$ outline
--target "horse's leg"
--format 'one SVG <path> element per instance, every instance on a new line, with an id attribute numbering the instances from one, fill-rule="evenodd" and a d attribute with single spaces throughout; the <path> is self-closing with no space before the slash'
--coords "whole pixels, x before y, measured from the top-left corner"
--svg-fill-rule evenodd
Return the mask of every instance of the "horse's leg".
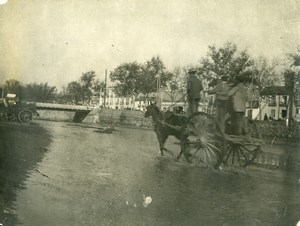
<path id="1" fill-rule="evenodd" d="M 188 141 L 187 136 L 183 135 L 182 135 L 179 137 L 181 142 L 180 143 L 181 150 L 178 156 L 177 155 L 177 160 L 179 160 L 181 158 L 182 154 L 183 154 L 187 161 L 190 162 L 192 161 L 188 158 L 191 157 L 191 154 L 187 152 L 186 148 L 187 149 L 188 148 L 187 141 Z"/>
<path id="2" fill-rule="evenodd" d="M 159 131 L 157 132 L 157 136 L 159 143 L 159 145 L 161 156 L 164 156 L 164 152 L 162 151 L 167 150 L 164 146 L 165 143 L 168 136 L 165 135 Z"/>
<path id="3" fill-rule="evenodd" d="M 181 146 L 180 144 L 181 149 L 179 155 L 177 156 L 177 160 L 179 160 L 181 158 L 182 154 L 184 155 L 188 162 L 189 160 L 187 157 L 185 152 L 187 147 L 185 141 L 181 141 Z"/>

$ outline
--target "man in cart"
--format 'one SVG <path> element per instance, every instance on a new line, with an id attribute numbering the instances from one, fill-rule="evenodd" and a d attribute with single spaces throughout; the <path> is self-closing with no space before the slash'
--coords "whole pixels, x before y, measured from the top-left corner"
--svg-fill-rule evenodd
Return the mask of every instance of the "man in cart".
<path id="1" fill-rule="evenodd" d="M 228 77 L 224 75 L 221 75 L 216 87 L 213 92 L 217 93 L 216 94 L 215 102 L 216 108 L 216 119 L 220 126 L 221 131 L 224 133 L 225 133 L 225 118 L 229 108 L 229 94 L 230 86 L 227 82 Z"/>
<path id="2" fill-rule="evenodd" d="M 247 91 L 244 85 L 244 80 L 242 76 L 237 76 L 236 80 L 234 84 L 227 83 L 228 77 L 224 75 L 221 75 L 216 87 L 212 92 L 216 94 L 215 104 L 216 108 L 216 119 L 220 126 L 221 131 L 225 134 L 227 132 L 233 135 L 248 135 L 248 129 L 247 122 L 245 116 L 247 97 Z M 225 131 L 225 121 L 227 113 L 229 113 L 231 117 L 231 125 L 230 130 Z"/>
<path id="3" fill-rule="evenodd" d="M 200 93 L 203 89 L 202 83 L 198 76 L 197 75 L 197 70 L 195 69 L 191 69 L 188 71 L 187 84 L 187 92 L 188 106 L 187 113 L 190 115 L 198 111 L 198 107 L 201 96 Z"/>
<path id="4" fill-rule="evenodd" d="M 246 107 L 246 103 L 248 99 L 247 91 L 244 84 L 244 80 L 242 76 L 240 75 L 239 74 L 236 78 L 236 82 L 235 83 L 230 89 L 228 93 L 230 97 L 231 102 L 232 106 L 230 106 L 231 112 L 230 111 L 231 116 L 231 120 L 233 127 L 233 131 L 234 135 L 248 135 L 248 127 L 247 122 L 245 116 Z"/>

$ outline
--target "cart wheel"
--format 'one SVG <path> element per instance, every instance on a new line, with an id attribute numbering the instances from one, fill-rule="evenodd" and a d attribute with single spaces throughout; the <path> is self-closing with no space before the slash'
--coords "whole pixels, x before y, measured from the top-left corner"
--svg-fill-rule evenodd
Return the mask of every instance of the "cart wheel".
<path id="1" fill-rule="evenodd" d="M 18 121 L 21 123 L 31 123 L 33 115 L 33 113 L 29 110 L 23 110 L 19 112 L 18 117 Z"/>
<path id="2" fill-rule="evenodd" d="M 228 135 L 228 139 L 226 139 L 225 144 L 223 149 L 223 153 L 222 162 L 228 165 L 235 166 L 240 166 L 244 167 L 248 165 L 253 162 L 257 155 L 261 150 L 261 146 L 262 144 L 260 139 L 261 137 L 259 132 L 256 126 L 255 121 L 251 120 L 248 120 L 248 124 L 249 132 L 250 136 L 238 136 Z"/>
<path id="3" fill-rule="evenodd" d="M 221 132 L 220 127 L 217 122 L 213 117 L 208 114 L 204 112 L 197 112 L 190 116 L 187 123 L 183 129 L 186 134 L 186 138 L 181 141 L 184 152 L 184 155 L 188 162 L 196 164 L 207 167 L 216 167 L 220 160 L 221 153 L 220 148 L 224 143 L 224 136 Z"/>

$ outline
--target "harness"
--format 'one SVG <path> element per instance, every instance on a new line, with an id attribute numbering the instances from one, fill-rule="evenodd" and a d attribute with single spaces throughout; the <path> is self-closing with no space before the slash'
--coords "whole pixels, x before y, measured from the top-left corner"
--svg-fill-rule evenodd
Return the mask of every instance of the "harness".
<path id="1" fill-rule="evenodd" d="M 179 99 L 174 103 L 165 109 L 167 109 L 167 110 L 174 106 L 179 102 L 185 97 L 187 96 L 187 93 L 185 94 Z"/>

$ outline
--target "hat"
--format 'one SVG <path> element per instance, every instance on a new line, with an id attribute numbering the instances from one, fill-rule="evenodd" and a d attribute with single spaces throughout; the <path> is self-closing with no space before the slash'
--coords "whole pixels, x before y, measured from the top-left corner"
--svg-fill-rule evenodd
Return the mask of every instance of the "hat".
<path id="1" fill-rule="evenodd" d="M 198 71 L 196 69 L 192 68 L 193 69 L 189 69 L 188 72 L 190 74 L 196 73 Z"/>

